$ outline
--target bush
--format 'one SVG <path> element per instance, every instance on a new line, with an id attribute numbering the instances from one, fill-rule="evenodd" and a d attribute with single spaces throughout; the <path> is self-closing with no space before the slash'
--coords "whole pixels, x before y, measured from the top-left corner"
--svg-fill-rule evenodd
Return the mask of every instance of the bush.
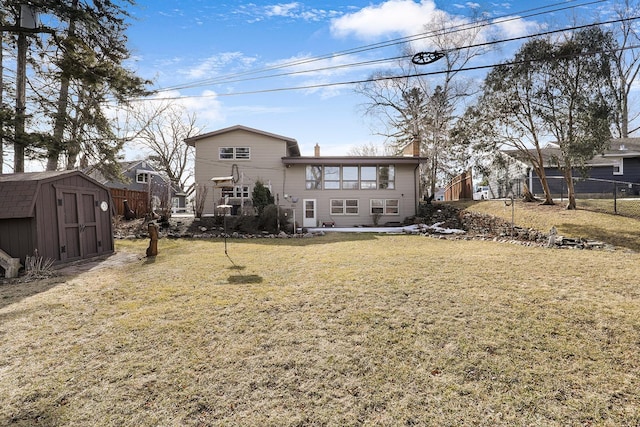
<path id="1" fill-rule="evenodd" d="M 276 205 L 272 204 L 268 204 L 262 209 L 262 213 L 258 217 L 258 224 L 261 230 L 266 231 L 270 233 L 274 233 L 278 232 L 277 221 L 277 213 L 278 209 Z"/>
<path id="2" fill-rule="evenodd" d="M 257 181 L 254 187 L 252 194 L 252 200 L 254 208 L 258 211 L 258 216 L 261 216 L 265 207 L 274 204 L 274 198 L 271 194 L 270 190 L 266 187 L 264 185 L 261 181 Z"/>

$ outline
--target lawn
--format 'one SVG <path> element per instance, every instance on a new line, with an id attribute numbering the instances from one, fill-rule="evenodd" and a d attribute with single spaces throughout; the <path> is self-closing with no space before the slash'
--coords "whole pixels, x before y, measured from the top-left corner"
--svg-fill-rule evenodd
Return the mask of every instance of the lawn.
<path id="1" fill-rule="evenodd" d="M 608 251 L 561 250 L 482 241 L 448 241 L 419 236 L 331 235 L 309 239 L 229 240 L 227 258 L 222 240 L 161 239 L 156 259 L 143 259 L 148 241 L 117 241 L 117 252 L 141 254 L 139 259 L 117 268 L 106 268 L 56 280 L 0 286 L 0 426 L 58 426 L 361 425 L 505 426 L 520 425 L 640 425 L 640 290 L 638 286 L 639 253 L 626 250 Z"/>

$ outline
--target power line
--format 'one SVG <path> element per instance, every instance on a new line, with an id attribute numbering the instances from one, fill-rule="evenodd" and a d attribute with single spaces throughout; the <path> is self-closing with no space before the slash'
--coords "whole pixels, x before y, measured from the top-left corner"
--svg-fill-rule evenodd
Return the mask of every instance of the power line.
<path id="1" fill-rule="evenodd" d="M 480 43 L 472 45 L 448 49 L 441 51 L 431 52 L 430 54 L 435 54 L 440 55 L 439 58 L 443 57 L 445 52 L 481 47 L 538 37 L 569 31 L 573 31 L 586 28 L 603 25 L 607 25 L 624 21 L 632 21 L 640 18 L 640 15 L 636 17 L 612 20 L 603 22 L 588 24 L 555 30 L 548 31 L 534 34 L 506 39 Z M 288 72 L 264 76 L 225 81 L 225 83 L 250 81 L 276 77 L 280 77 L 296 75 L 329 70 L 340 69 L 348 67 L 356 67 L 365 65 L 369 65 L 395 61 L 411 57 L 411 55 L 403 55 L 401 56 L 361 62 L 350 64 L 319 68 L 308 70 Z"/>
<path id="2" fill-rule="evenodd" d="M 278 92 L 298 90 L 307 90 L 318 89 L 337 86 L 345 86 L 389 80 L 430 76 L 454 72 L 483 70 L 500 66 L 516 65 L 525 62 L 532 62 L 532 60 L 526 60 L 479 66 L 469 67 L 465 67 L 453 70 L 445 70 L 422 73 L 418 73 L 403 75 L 374 77 L 365 79 L 340 82 L 325 83 L 301 86 L 266 89 L 221 94 L 201 95 L 188 95 L 175 97 L 155 98 L 153 100 L 167 100 L 216 97 L 225 97 Z M 640 15 L 635 17 L 582 25 L 563 29 L 549 31 L 532 35 L 518 37 L 497 41 L 487 42 L 469 46 L 453 49 L 450 50 L 458 50 L 494 44 L 510 42 L 529 38 L 540 37 L 552 34 L 614 23 L 625 21 L 630 21 L 640 19 Z M 640 48 L 640 45 L 617 48 L 609 52 L 621 51 Z M 584 56 L 607 52 L 605 51 L 583 53 L 573 56 Z M 546 59 L 542 58 L 535 61 L 543 61 Z M 141 101 L 145 99 L 137 99 L 136 101 Z M 281 75 L 287 75 L 290 73 L 285 73 Z"/>
<path id="3" fill-rule="evenodd" d="M 320 61 L 392 46 L 434 37 L 445 32 L 449 34 L 492 25 L 502 24 L 508 22 L 566 10 L 601 3 L 608 0 L 594 0 L 574 5 L 566 5 L 569 3 L 574 3 L 580 0 L 570 0 L 570 1 L 534 8 L 512 14 L 500 16 L 490 22 L 484 21 L 478 21 L 462 24 L 439 30 L 426 32 L 385 41 L 314 57 L 249 71 L 192 82 L 188 84 L 170 86 L 155 90 L 154 93 L 192 88 L 210 85 L 243 81 L 240 77 L 263 73 L 307 64 Z M 251 80 L 282 76 L 292 74 L 285 73 L 245 79 Z M 336 65 L 330 69 L 359 66 L 355 64 Z M 394 60 L 391 57 L 377 61 L 382 62 Z M 566 6 L 544 11 L 543 10 L 561 5 Z M 291 72 L 296 73 L 314 72 L 318 70 Z M 320 70 L 325 70 L 330 68 L 321 68 Z M 365 65 L 366 61 L 359 64 Z"/>

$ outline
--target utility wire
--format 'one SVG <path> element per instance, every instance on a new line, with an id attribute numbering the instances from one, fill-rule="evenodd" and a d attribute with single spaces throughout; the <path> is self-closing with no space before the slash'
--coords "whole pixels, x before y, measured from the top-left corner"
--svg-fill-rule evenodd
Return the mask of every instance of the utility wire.
<path id="1" fill-rule="evenodd" d="M 472 45 L 447 49 L 440 51 L 436 51 L 433 53 L 441 53 L 443 57 L 445 52 L 450 52 L 488 46 L 550 35 L 563 32 L 579 30 L 596 26 L 607 25 L 624 21 L 631 21 L 640 19 L 640 15 L 630 18 L 625 18 L 596 23 L 588 24 L 533 34 L 505 39 L 480 43 Z M 391 62 L 412 57 L 412 55 L 403 55 L 394 57 L 375 60 L 365 61 L 349 64 L 318 68 L 307 70 L 295 71 L 269 75 L 267 76 L 260 76 L 248 78 L 239 78 L 235 80 L 225 80 L 224 83 L 233 83 L 260 80 L 269 78 L 290 76 L 339 69 Z"/>
<path id="2" fill-rule="evenodd" d="M 503 15 L 489 22 L 485 21 L 477 21 L 470 23 L 466 23 L 440 30 L 427 32 L 363 46 L 305 59 L 249 71 L 193 82 L 183 85 L 176 85 L 158 89 L 154 93 L 192 88 L 218 83 L 237 82 L 239 77 L 303 65 L 319 61 L 368 51 L 433 37 L 438 34 L 459 32 L 481 27 L 500 24 L 508 22 L 566 10 L 601 3 L 608 0 L 595 0 L 575 5 L 566 5 L 567 3 L 574 3 L 579 0 L 570 1 L 534 8 L 508 15 Z M 566 6 L 544 11 L 540 10 L 565 4 Z M 380 62 L 393 60 L 389 58 Z M 354 66 L 347 64 L 342 67 Z"/>
<path id="3" fill-rule="evenodd" d="M 538 62 L 546 60 L 545 58 L 535 60 L 515 61 L 488 65 L 469 67 L 465 67 L 453 70 L 447 70 L 391 76 L 381 76 L 358 80 L 289 87 L 267 89 L 229 93 L 204 95 L 188 95 L 175 97 L 155 98 L 153 100 L 167 100 L 214 97 L 226 97 L 244 95 L 279 92 L 297 90 L 309 90 L 329 87 L 361 84 L 379 81 L 418 77 L 430 76 L 463 71 L 470 71 L 487 69 L 501 66 L 516 65 L 525 62 Z M 588 24 L 565 29 L 550 31 L 532 35 L 517 37 L 500 41 L 495 41 L 483 43 L 476 45 L 457 48 L 455 49 L 465 49 L 492 44 L 502 43 L 542 36 L 579 29 L 619 22 L 627 20 L 635 20 L 640 19 L 640 15 L 636 17 L 621 19 L 599 23 Z M 585 56 L 600 53 L 621 51 L 640 48 L 640 45 L 635 45 L 620 48 L 608 51 L 589 52 L 577 54 L 572 56 Z M 284 73 L 281 75 L 288 75 L 291 73 Z M 143 99 L 132 100 L 135 101 L 142 101 Z"/>
<path id="4" fill-rule="evenodd" d="M 518 61 L 504 62 L 505 63 L 469 67 L 465 67 L 453 70 L 446 70 L 395 76 L 383 76 L 359 80 L 310 85 L 304 86 L 276 88 L 223 94 L 164 98 L 166 100 L 194 98 L 222 97 L 279 92 L 297 90 L 302 90 L 317 89 L 336 86 L 342 86 L 376 82 L 377 81 L 391 80 L 430 76 L 454 72 L 473 71 L 516 65 L 526 63 L 547 61 L 547 57 L 539 59 L 531 59 Z M 611 52 L 616 52 L 633 49 L 640 48 L 640 45 L 634 45 L 606 51 L 598 51 L 586 52 L 554 58 L 557 59 L 592 55 L 600 53 Z"/>

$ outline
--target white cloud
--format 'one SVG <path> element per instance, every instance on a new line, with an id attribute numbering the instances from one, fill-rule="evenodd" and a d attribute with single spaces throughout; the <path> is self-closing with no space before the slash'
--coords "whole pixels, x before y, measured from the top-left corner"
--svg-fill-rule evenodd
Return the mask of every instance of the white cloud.
<path id="1" fill-rule="evenodd" d="M 522 19 L 518 17 L 514 17 L 518 19 L 505 18 L 501 18 L 499 22 L 496 24 L 502 34 L 507 37 L 519 37 L 525 35 L 530 34 L 540 29 L 540 24 L 532 21 L 527 21 Z"/>
<path id="2" fill-rule="evenodd" d="M 255 62 L 256 58 L 244 56 L 241 52 L 224 52 L 213 56 L 202 59 L 197 65 L 185 70 L 181 70 L 181 74 L 185 74 L 190 79 L 199 79 L 215 77 L 217 75 L 221 74 L 221 70 L 226 74 L 230 68 L 227 67 L 233 67 L 243 69 L 247 68 Z"/>
<path id="3" fill-rule="evenodd" d="M 267 19 L 285 18 L 289 19 L 309 21 L 319 21 L 335 17 L 342 14 L 338 11 L 329 9 L 309 8 L 303 4 L 298 2 L 291 2 L 287 3 L 280 3 L 262 6 L 252 3 L 239 6 L 232 14 L 244 17 L 248 23 L 253 23 L 262 22 Z"/>
<path id="4" fill-rule="evenodd" d="M 425 24 L 433 19 L 434 15 L 445 13 L 438 10 L 433 0 L 423 0 L 419 3 L 409 0 L 390 0 L 383 3 L 366 7 L 356 12 L 334 19 L 331 25 L 331 32 L 338 37 L 355 36 L 364 40 L 369 40 L 387 36 L 415 34 L 421 32 Z"/>
<path id="5" fill-rule="evenodd" d="M 295 16 L 296 9 L 300 7 L 299 3 L 295 2 L 291 3 L 272 5 L 266 7 L 266 15 L 270 17 L 275 16 L 281 16 L 288 17 Z"/>

